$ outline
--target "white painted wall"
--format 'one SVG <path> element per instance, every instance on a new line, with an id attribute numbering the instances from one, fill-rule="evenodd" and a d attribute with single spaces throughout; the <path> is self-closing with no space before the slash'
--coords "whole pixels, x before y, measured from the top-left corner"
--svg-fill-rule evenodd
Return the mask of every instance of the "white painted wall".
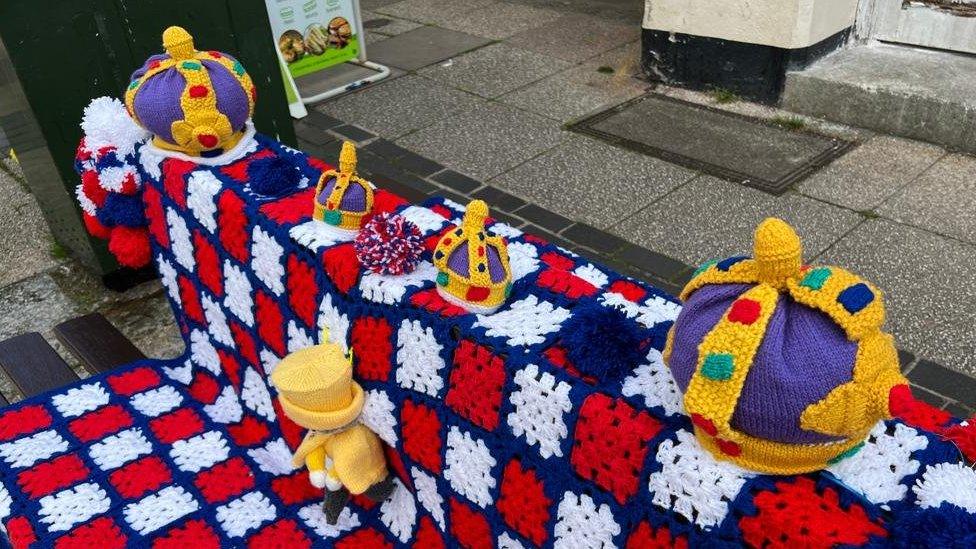
<path id="1" fill-rule="evenodd" d="M 857 8 L 857 0 L 645 0 L 644 28 L 793 49 L 807 47 L 853 25 Z"/>

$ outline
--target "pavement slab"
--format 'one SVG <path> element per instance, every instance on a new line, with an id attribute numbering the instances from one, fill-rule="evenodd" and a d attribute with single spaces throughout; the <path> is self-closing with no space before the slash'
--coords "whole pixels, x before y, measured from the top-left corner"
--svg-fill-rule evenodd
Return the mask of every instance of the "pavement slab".
<path id="1" fill-rule="evenodd" d="M 883 219 L 873 219 L 865 222 L 822 255 L 818 262 L 842 266 L 869 280 L 883 291 L 886 304 L 889 330 L 896 336 L 898 346 L 909 349 L 919 356 L 940 362 L 950 368 L 976 374 L 976 293 L 972 275 L 976 270 L 976 247 L 915 228 Z"/>
<path id="2" fill-rule="evenodd" d="M 936 146 L 878 134 L 797 185 L 796 189 L 803 194 L 859 211 L 873 210 L 916 178 L 945 154 L 944 150 Z"/>
<path id="3" fill-rule="evenodd" d="M 497 4 L 494 0 L 406 0 L 380 7 L 375 10 L 380 13 L 391 15 L 423 23 L 446 27 L 459 19 L 465 19 L 466 13 Z"/>
<path id="4" fill-rule="evenodd" d="M 366 11 L 362 11 L 363 26 L 366 31 L 389 36 L 395 36 L 422 26 L 420 23 L 388 15 Z"/>
<path id="5" fill-rule="evenodd" d="M 497 43 L 465 54 L 455 58 L 448 62 L 432 65 L 419 71 L 421 75 L 488 98 L 493 98 L 532 82 L 536 81 L 570 66 L 569 62 L 514 47 L 504 43 Z"/>
<path id="6" fill-rule="evenodd" d="M 521 32 L 508 39 L 511 44 L 540 53 L 569 61 L 580 62 L 639 38 L 641 27 L 581 14 L 569 14 L 539 27 Z"/>
<path id="7" fill-rule="evenodd" d="M 352 121 L 382 136 L 393 139 L 430 125 L 454 114 L 472 109 L 484 103 L 482 99 L 470 94 L 415 75 L 406 75 L 391 81 L 377 84 L 334 100 L 318 104 L 315 108 L 321 112 L 346 120 Z"/>
<path id="8" fill-rule="evenodd" d="M 936 233 L 948 235 L 976 244 L 976 158 L 967 155 L 953 154 L 944 157 L 899 193 L 880 206 L 877 211 L 883 216 L 926 229 Z"/>
<path id="9" fill-rule="evenodd" d="M 7 285 L 51 268 L 62 262 L 64 258 L 57 258 L 51 253 L 55 249 L 54 240 L 38 205 L 26 188 L 3 163 L 0 167 L 0 212 L 0 234 L 4 235 L 0 242 L 0 287 Z"/>
<path id="10" fill-rule="evenodd" d="M 864 219 L 857 213 L 792 193 L 776 197 L 760 191 L 710 176 L 700 176 L 611 228 L 612 232 L 640 245 L 693 265 L 699 265 L 707 260 L 751 253 L 755 228 L 764 218 L 772 216 L 781 218 L 794 226 L 803 241 L 806 260 L 812 260 Z"/>
<path id="11" fill-rule="evenodd" d="M 647 156 L 610 146 L 600 141 L 575 136 L 559 146 L 492 180 L 492 184 L 516 194 L 560 215 L 604 229 L 629 216 L 694 176 L 694 172 Z"/>
<path id="12" fill-rule="evenodd" d="M 557 145 L 568 136 L 553 121 L 499 104 L 489 103 L 475 109 L 440 121 L 428 127 L 397 140 L 398 144 L 468 175 L 484 180 L 503 172 Z"/>
<path id="13" fill-rule="evenodd" d="M 371 48 L 369 54 L 371 60 L 409 71 L 417 69 L 490 43 L 489 39 L 446 29 L 424 26 L 381 41 Z"/>
<path id="14" fill-rule="evenodd" d="M 559 18 L 563 14 L 551 9 L 528 6 L 519 4 L 497 3 L 465 13 L 459 17 L 444 21 L 439 25 L 447 28 L 498 40 L 504 39 L 523 31 L 536 28 Z"/>
<path id="15" fill-rule="evenodd" d="M 600 72 L 611 65 L 590 62 L 559 73 L 500 97 L 499 101 L 564 122 L 610 107 L 641 95 L 648 89 L 648 83 L 617 72 Z"/>

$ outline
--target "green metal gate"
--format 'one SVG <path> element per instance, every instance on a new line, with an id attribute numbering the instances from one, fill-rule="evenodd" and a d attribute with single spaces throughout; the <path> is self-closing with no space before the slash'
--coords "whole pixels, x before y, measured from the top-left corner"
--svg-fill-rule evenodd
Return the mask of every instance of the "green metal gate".
<path id="1" fill-rule="evenodd" d="M 72 168 L 75 151 L 82 134 L 79 125 L 83 109 L 92 98 L 104 95 L 121 97 L 130 75 L 150 54 L 161 52 L 161 32 L 170 25 L 182 25 L 194 36 L 197 47 L 225 51 L 239 58 L 254 80 L 259 95 L 254 118 L 257 130 L 295 146 L 296 142 L 284 92 L 278 61 L 263 0 L 69 0 L 1 0 L 0 5 L 0 96 L 0 113 L 8 113 L 0 121 L 24 169 L 27 182 L 36 197 L 56 239 L 71 250 L 76 257 L 103 274 L 119 269 L 102 242 L 89 238 L 82 227 L 79 209 L 72 196 L 77 177 Z M 4 70 L 5 55 L 14 70 Z"/>

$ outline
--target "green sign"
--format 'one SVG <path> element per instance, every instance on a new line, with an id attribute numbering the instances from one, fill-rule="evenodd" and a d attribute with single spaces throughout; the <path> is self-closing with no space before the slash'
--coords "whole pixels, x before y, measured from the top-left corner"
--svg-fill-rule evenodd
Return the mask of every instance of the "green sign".
<path id="1" fill-rule="evenodd" d="M 359 37 L 355 33 L 357 28 L 356 13 L 352 0 L 266 0 L 271 26 L 278 49 L 292 78 L 313 73 L 359 57 Z"/>

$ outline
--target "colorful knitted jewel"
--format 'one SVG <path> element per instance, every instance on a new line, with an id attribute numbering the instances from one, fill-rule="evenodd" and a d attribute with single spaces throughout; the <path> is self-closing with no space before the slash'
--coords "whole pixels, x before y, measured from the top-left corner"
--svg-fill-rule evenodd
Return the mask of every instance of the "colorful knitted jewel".
<path id="1" fill-rule="evenodd" d="M 684 403 L 702 445 L 717 456 L 751 469 L 774 474 L 797 474 L 821 469 L 857 452 L 872 427 L 881 419 L 890 418 L 889 392 L 908 383 L 901 374 L 893 337 L 881 331 L 885 313 L 880 291 L 841 268 L 801 266 L 801 243 L 792 228 L 780 219 L 770 218 L 761 223 L 755 233 L 754 259 L 736 257 L 703 265 L 680 294 L 685 304 L 669 335 L 664 356 L 680 389 L 684 392 Z"/>
<path id="2" fill-rule="evenodd" d="M 358 259 L 364 267 L 375 273 L 391 275 L 400 275 L 412 272 L 416 267 L 424 250 L 422 234 L 417 226 L 403 217 L 392 213 L 382 213 L 372 218 L 357 235 L 354 245 Z"/>
<path id="3" fill-rule="evenodd" d="M 355 146 L 346 140 L 341 147 L 338 170 L 333 169 L 323 172 L 318 182 L 315 193 L 313 215 L 314 219 L 322 221 L 331 226 L 337 231 L 349 236 L 354 235 L 360 230 L 364 221 L 372 209 L 374 201 L 374 192 L 371 184 L 356 174 L 356 153 Z"/>
<path id="4" fill-rule="evenodd" d="M 438 271 L 437 288 L 442 297 L 451 303 L 480 314 L 486 314 L 496 311 L 510 294 L 512 278 L 506 243 L 502 238 L 488 233 L 485 227 L 485 222 L 488 215 L 488 207 L 484 201 L 474 200 L 468 204 L 461 226 L 441 237 L 434 251 L 433 262 Z"/>
<path id="5" fill-rule="evenodd" d="M 226 54 L 214 51 L 201 52 L 194 49 L 193 39 L 187 31 L 174 25 L 163 32 L 164 54 L 151 56 L 141 68 L 134 72 L 125 94 L 125 105 L 132 118 L 154 135 L 154 144 L 161 148 L 197 156 L 216 156 L 236 145 L 244 135 L 247 123 L 253 113 L 256 91 L 251 79 L 239 62 Z"/>

